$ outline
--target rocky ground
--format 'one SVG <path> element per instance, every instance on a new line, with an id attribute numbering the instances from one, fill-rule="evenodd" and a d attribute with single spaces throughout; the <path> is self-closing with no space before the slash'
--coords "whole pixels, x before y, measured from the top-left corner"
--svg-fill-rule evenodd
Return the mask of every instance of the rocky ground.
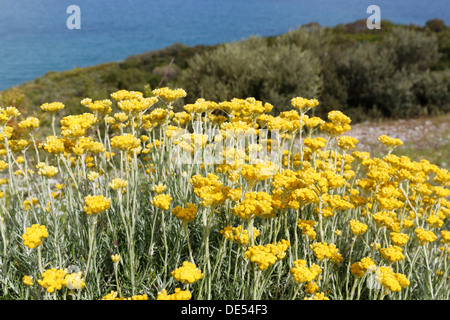
<path id="1" fill-rule="evenodd" d="M 416 161 L 426 159 L 439 166 L 445 168 L 450 169 L 450 114 L 447 115 L 403 120 L 385 120 L 382 122 L 365 122 L 352 125 L 352 130 L 346 134 L 355 137 L 359 140 L 358 146 L 358 150 L 370 152 L 374 156 L 382 156 L 386 151 L 385 147 L 376 139 L 383 134 L 393 137 L 401 139 L 404 144 L 395 150 L 394 154 L 407 156 Z"/>

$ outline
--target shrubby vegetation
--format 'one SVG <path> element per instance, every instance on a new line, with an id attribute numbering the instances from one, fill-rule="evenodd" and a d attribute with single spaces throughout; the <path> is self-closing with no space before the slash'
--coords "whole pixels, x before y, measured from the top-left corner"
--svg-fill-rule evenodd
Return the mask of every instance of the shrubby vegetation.
<path id="1" fill-rule="evenodd" d="M 80 113 L 85 109 L 78 102 L 86 96 L 101 100 L 109 92 L 122 89 L 143 91 L 160 86 L 183 87 L 188 93 L 187 97 L 178 104 L 179 109 L 185 103 L 192 103 L 199 97 L 216 101 L 228 100 L 234 97 L 245 98 L 250 96 L 263 101 L 269 101 L 275 105 L 274 113 L 287 109 L 291 96 L 303 96 L 320 99 L 322 105 L 317 115 L 324 116 L 332 109 L 338 109 L 350 115 L 354 121 L 377 117 L 403 118 L 429 114 L 447 113 L 450 109 L 449 92 L 450 81 L 450 29 L 440 20 L 429 20 L 424 27 L 395 25 L 388 21 L 382 21 L 382 30 L 367 30 L 364 20 L 331 28 L 324 28 L 316 24 L 307 25 L 282 35 L 271 37 L 252 37 L 243 41 L 210 46 L 189 47 L 179 44 L 163 49 L 129 57 L 123 62 L 103 64 L 95 67 L 81 68 L 59 73 L 53 72 L 21 86 L 17 89 L 23 96 L 23 103 L 34 108 L 51 100 L 65 102 L 67 113 Z M 12 93 L 1 93 L 5 97 Z"/>

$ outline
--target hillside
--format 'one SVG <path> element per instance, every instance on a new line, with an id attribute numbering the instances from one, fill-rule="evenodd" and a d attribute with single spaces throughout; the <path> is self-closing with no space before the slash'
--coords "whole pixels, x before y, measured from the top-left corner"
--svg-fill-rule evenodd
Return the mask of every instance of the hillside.
<path id="1" fill-rule="evenodd" d="M 364 20 L 327 29 L 313 23 L 275 37 L 253 37 L 243 41 L 212 46 L 201 46 L 189 47 L 182 44 L 175 44 L 167 48 L 128 57 L 123 61 L 60 72 L 52 72 L 20 86 L 1 92 L 0 103 L 4 105 L 14 105 L 33 113 L 39 112 L 38 106 L 46 102 L 59 101 L 66 105 L 65 113 L 78 113 L 84 111 L 79 101 L 86 97 L 97 99 L 109 98 L 109 93 L 122 89 L 143 91 L 147 84 L 151 89 L 159 86 L 182 87 L 189 93 L 184 102 L 191 102 L 198 97 L 218 101 L 239 97 L 243 98 L 251 96 L 275 105 L 275 113 L 285 110 L 293 96 L 317 97 L 321 102 L 320 116 L 324 116 L 331 109 L 340 109 L 357 121 L 378 118 L 407 118 L 424 115 L 447 113 L 450 109 L 450 27 L 446 26 L 439 20 L 430 20 L 425 27 L 398 25 L 383 20 L 381 30 L 367 30 Z"/>

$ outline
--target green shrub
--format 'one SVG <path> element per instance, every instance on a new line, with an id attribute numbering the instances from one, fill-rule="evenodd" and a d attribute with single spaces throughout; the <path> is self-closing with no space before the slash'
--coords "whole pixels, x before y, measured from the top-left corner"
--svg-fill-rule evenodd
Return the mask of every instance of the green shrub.
<path id="1" fill-rule="evenodd" d="M 254 97 L 259 100 L 270 101 L 280 110 L 285 110 L 293 96 L 316 97 L 321 84 L 319 59 L 309 50 L 305 50 L 293 45 L 276 42 L 270 46 L 263 38 L 253 37 L 245 41 L 224 44 L 211 51 L 195 56 L 188 61 L 188 68 L 182 72 L 179 82 L 188 91 L 188 97 L 202 97 L 208 100 L 223 101 L 235 97 L 239 98 Z"/>

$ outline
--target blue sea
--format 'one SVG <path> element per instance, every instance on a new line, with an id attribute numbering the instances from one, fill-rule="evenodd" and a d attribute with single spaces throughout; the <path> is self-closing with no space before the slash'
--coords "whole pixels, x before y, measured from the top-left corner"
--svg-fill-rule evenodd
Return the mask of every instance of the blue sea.
<path id="1" fill-rule="evenodd" d="M 241 40 L 253 35 L 267 36 L 281 34 L 307 23 L 316 22 L 324 26 L 332 26 L 368 18 L 367 7 L 371 5 L 379 5 L 382 19 L 390 20 L 396 23 L 424 25 L 428 19 L 439 18 L 450 24 L 450 6 L 448 0 L 310 0 L 306 1 L 300 0 L 0 0 L 0 90 L 24 83 L 52 71 L 61 71 L 113 61 L 120 61 L 131 55 L 162 48 L 178 42 L 188 45 L 203 44 L 207 45 Z M 67 8 L 74 4 L 80 8 L 80 29 L 68 29 L 67 22 L 73 12 L 67 13 Z"/>

